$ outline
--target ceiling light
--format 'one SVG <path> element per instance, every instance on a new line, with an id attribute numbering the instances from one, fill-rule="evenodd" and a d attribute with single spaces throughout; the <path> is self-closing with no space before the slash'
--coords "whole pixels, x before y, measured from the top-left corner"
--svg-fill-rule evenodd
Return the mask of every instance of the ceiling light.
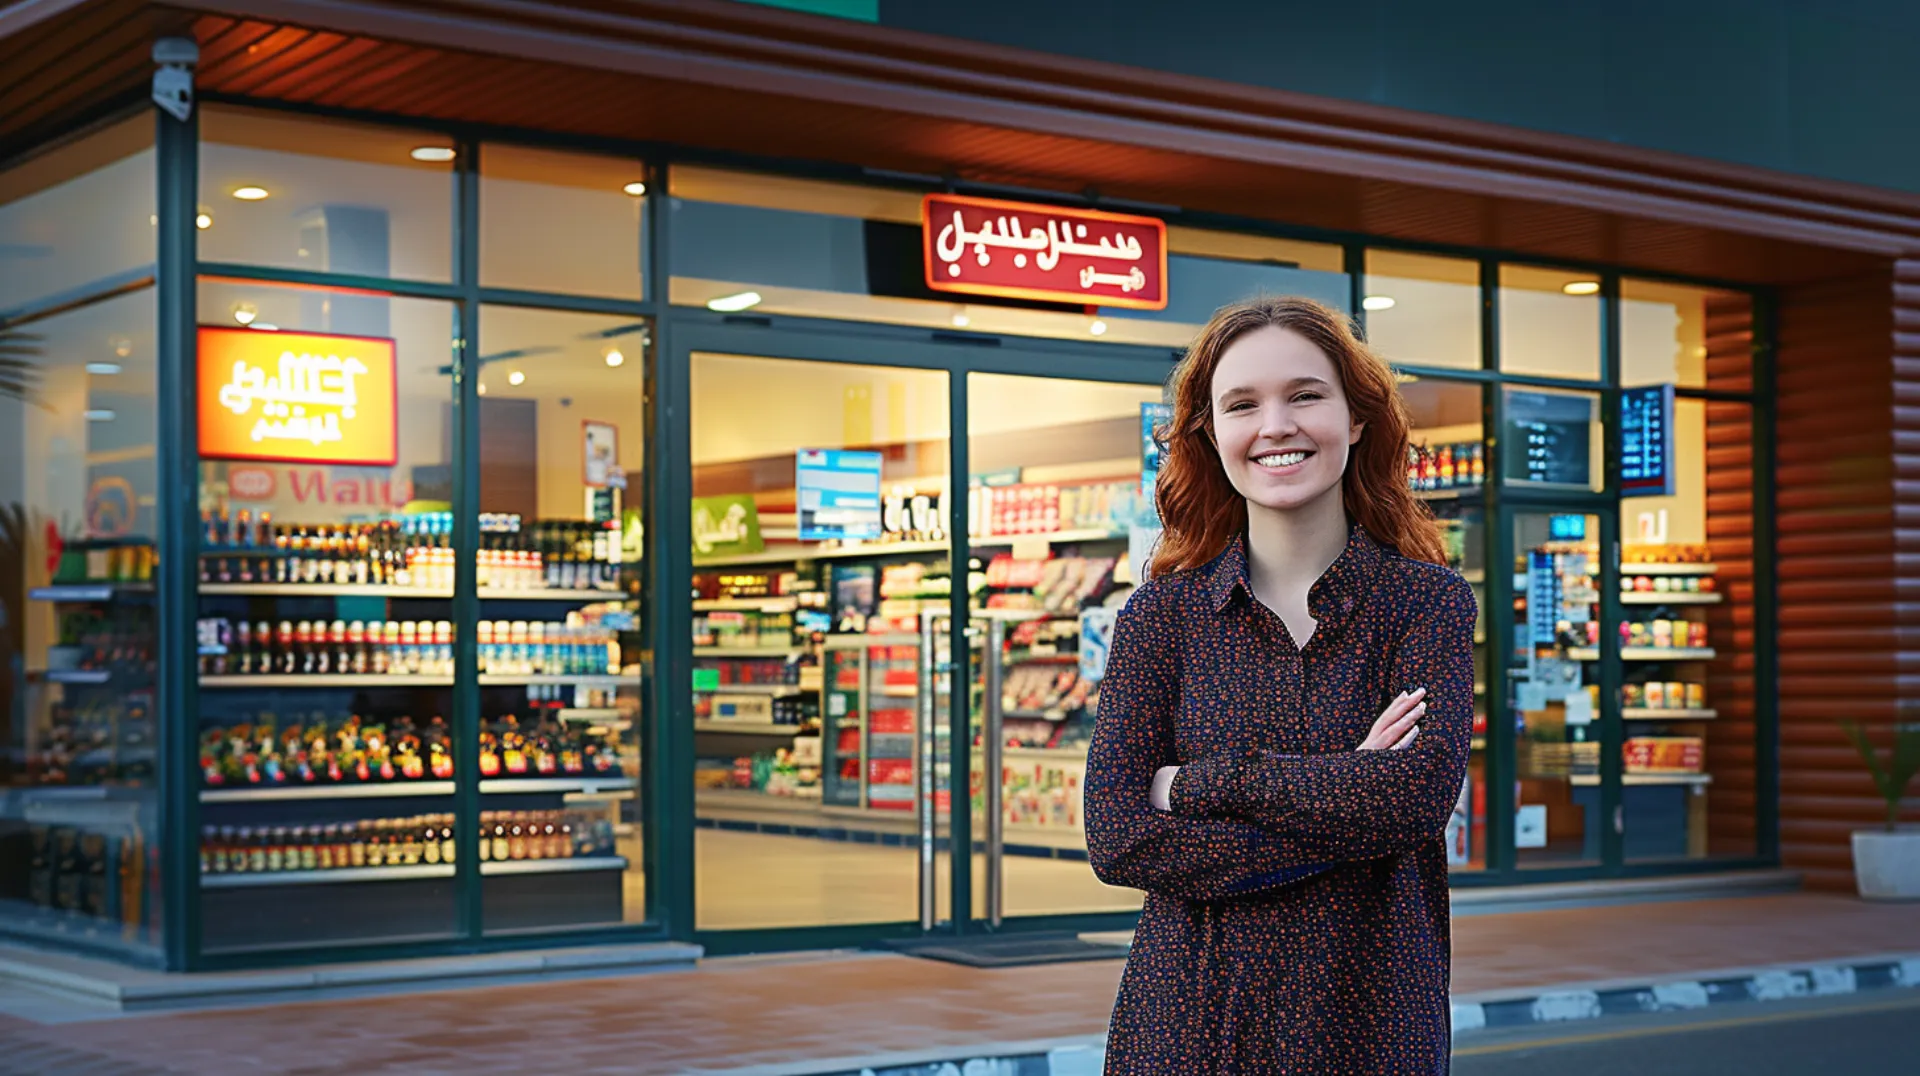
<path id="1" fill-rule="evenodd" d="M 477 389 L 478 394 L 482 396 L 487 395 L 487 388 L 484 382 L 478 384 Z"/>
<path id="2" fill-rule="evenodd" d="M 1090 333 L 1096 336 L 1104 335 L 1108 328 L 1107 323 L 1101 320 L 1097 320 L 1092 321 L 1088 328 Z"/>
<path id="3" fill-rule="evenodd" d="M 237 302 L 232 309 L 232 314 L 236 322 L 244 327 L 253 324 L 257 318 L 257 307 L 251 302 Z"/>
<path id="4" fill-rule="evenodd" d="M 604 357 L 607 366 L 616 368 L 622 365 L 625 360 L 624 354 L 616 347 L 610 347 L 605 353 Z"/>
<path id="5" fill-rule="evenodd" d="M 109 362 L 90 362 L 85 365 L 86 372 L 93 375 L 109 376 L 120 374 L 123 368 L 120 364 Z"/>
<path id="6" fill-rule="evenodd" d="M 210 213 L 202 212 L 196 216 L 196 225 L 199 230 L 208 230 L 212 225 L 213 219 Z"/>
<path id="7" fill-rule="evenodd" d="M 959 312 L 952 315 L 952 323 L 955 327 L 966 328 L 970 323 L 970 318 L 965 312 Z"/>
<path id="8" fill-rule="evenodd" d="M 727 313 L 744 311 L 758 305 L 762 300 L 762 296 L 753 290 L 711 299 L 707 304 L 708 308 L 713 311 Z"/>
<path id="9" fill-rule="evenodd" d="M 634 181 L 624 185 L 622 189 L 626 194 L 636 197 L 640 197 L 645 195 L 647 190 L 646 184 L 641 181 Z"/>
<path id="10" fill-rule="evenodd" d="M 1393 308 L 1396 304 L 1396 300 L 1390 296 L 1380 295 L 1370 295 L 1363 298 L 1362 305 L 1363 310 L 1370 311 L 1382 311 Z"/>
<path id="11" fill-rule="evenodd" d="M 515 370 L 509 373 L 508 378 L 509 384 L 516 386 L 521 385 L 525 380 L 525 376 L 523 372 Z"/>
<path id="12" fill-rule="evenodd" d="M 1600 282 L 1589 280 L 1576 280 L 1565 284 L 1562 289 L 1565 294 L 1573 296 L 1581 296 L 1597 294 L 1600 290 Z"/>
<path id="13" fill-rule="evenodd" d="M 256 201 L 263 200 L 269 197 L 269 192 L 264 188 L 257 186 L 244 186 L 236 189 L 231 193 L 234 198 L 244 201 Z"/>
<path id="14" fill-rule="evenodd" d="M 449 147 L 439 146 L 418 146 L 411 150 L 410 155 L 415 161 L 434 163 L 441 163 L 451 161 L 456 157 L 455 150 Z"/>
<path id="15" fill-rule="evenodd" d="M 83 413 L 86 420 L 94 422 L 106 422 L 115 420 L 115 411 L 108 409 L 88 409 Z"/>

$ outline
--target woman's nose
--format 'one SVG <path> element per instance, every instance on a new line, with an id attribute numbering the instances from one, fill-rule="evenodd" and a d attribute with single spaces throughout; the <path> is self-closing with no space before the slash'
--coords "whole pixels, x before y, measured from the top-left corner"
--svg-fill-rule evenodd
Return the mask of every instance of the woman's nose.
<path id="1" fill-rule="evenodd" d="M 1260 435 L 1266 439 L 1279 439 L 1291 436 L 1298 432 L 1298 425 L 1290 409 L 1283 404 L 1274 404 L 1263 408 Z"/>

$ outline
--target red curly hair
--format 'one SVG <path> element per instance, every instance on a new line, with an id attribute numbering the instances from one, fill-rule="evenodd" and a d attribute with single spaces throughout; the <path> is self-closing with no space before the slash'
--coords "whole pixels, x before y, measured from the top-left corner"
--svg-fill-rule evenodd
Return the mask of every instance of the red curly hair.
<path id="1" fill-rule="evenodd" d="M 1150 573 L 1156 576 L 1206 565 L 1247 528 L 1247 503 L 1230 483 L 1219 455 L 1212 426 L 1212 381 L 1223 354 L 1233 342 L 1248 332 L 1271 326 L 1298 333 L 1327 355 L 1336 369 L 1354 420 L 1366 426 L 1352 451 L 1341 484 L 1346 513 L 1378 541 L 1407 557 L 1444 565 L 1446 560 L 1438 525 L 1428 508 L 1408 489 L 1409 418 L 1391 369 L 1357 337 L 1347 316 L 1321 303 L 1298 296 L 1249 300 L 1219 309 L 1171 375 L 1172 419 L 1156 433 L 1165 446 L 1156 485 L 1156 505 L 1164 530 L 1151 559 Z"/>

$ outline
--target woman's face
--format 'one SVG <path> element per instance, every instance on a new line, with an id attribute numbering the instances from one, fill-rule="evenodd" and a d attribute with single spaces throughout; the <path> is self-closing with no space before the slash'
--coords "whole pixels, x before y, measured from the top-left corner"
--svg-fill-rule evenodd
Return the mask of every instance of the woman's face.
<path id="1" fill-rule="evenodd" d="M 1240 335 L 1223 353 L 1211 385 L 1213 431 L 1224 469 L 1232 485 L 1251 504 L 1275 511 L 1292 511 L 1338 491 L 1352 445 L 1360 439 L 1363 425 L 1354 421 L 1333 361 L 1306 338 L 1289 329 L 1269 326 Z"/>

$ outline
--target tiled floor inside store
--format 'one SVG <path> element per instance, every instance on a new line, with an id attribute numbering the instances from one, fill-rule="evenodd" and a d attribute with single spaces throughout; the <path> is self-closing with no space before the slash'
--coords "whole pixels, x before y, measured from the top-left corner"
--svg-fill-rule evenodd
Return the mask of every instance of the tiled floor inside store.
<path id="1" fill-rule="evenodd" d="M 699 970 L 167 1015 L 111 1016 L 56 1024 L 1 994 L 0 1026 L 0 1068 L 22 1071 L 129 1073 L 295 1072 L 320 1076 L 372 1072 L 451 1073 L 671 1073 L 896 1053 L 948 1045 L 959 1048 L 1094 1035 L 1102 1032 L 1122 965 L 1117 960 L 985 971 L 893 955 L 843 952 L 708 960 Z M 1920 949 L 1920 905 L 1870 904 L 1840 895 L 1789 894 L 1462 917 L 1455 921 L 1455 996 L 1589 982 L 1673 977 L 1779 963 L 1826 961 Z"/>

